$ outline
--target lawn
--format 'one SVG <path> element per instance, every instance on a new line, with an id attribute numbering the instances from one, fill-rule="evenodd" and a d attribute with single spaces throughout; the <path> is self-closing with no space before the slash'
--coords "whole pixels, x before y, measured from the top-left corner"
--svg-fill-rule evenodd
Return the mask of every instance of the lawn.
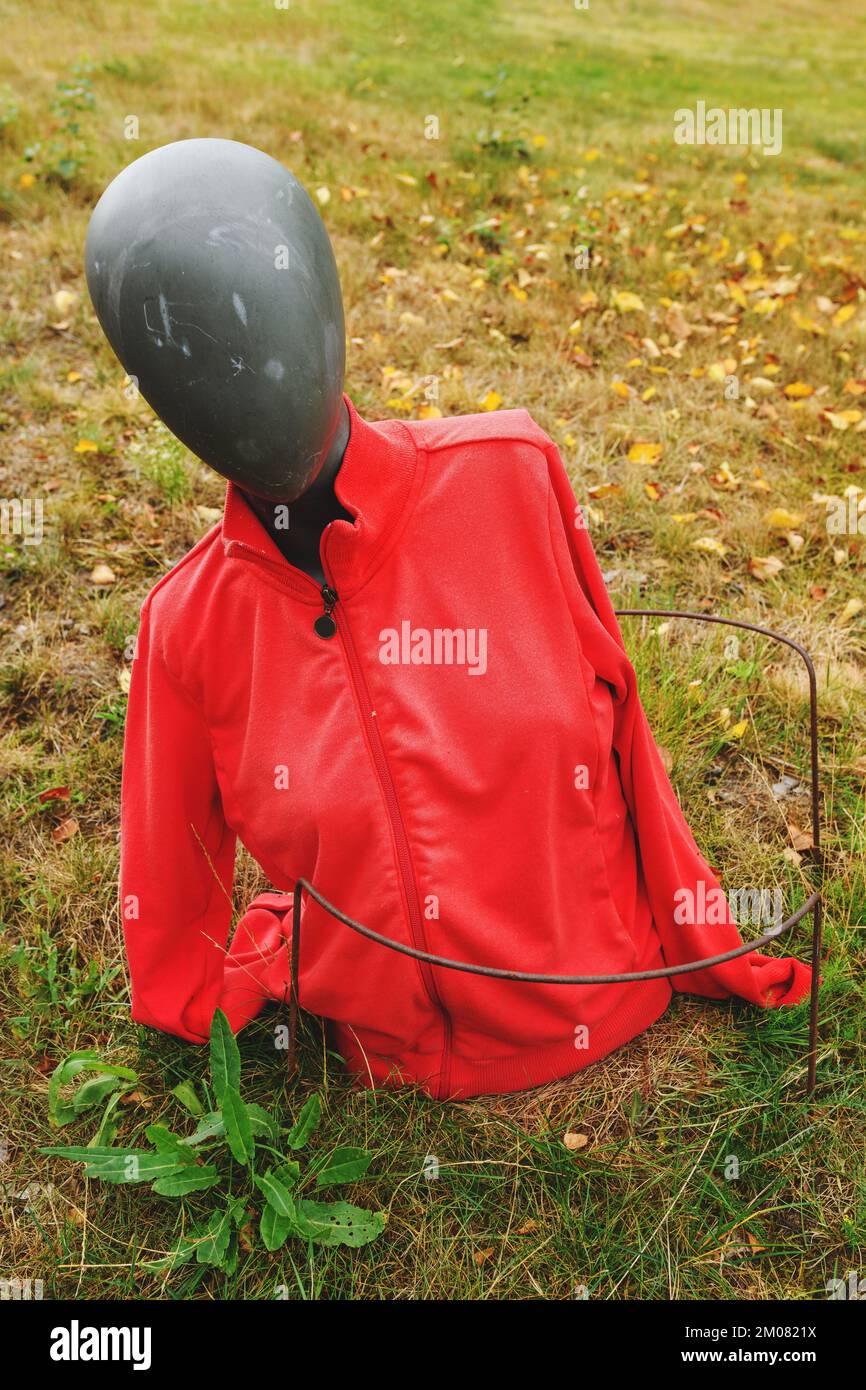
<path id="1" fill-rule="evenodd" d="M 5 0 L 0 68 L 0 241 L 3 245 L 0 493 L 41 504 L 42 540 L 5 521 L 0 543 L 0 726 L 2 1093 L 0 1128 L 1 1277 L 42 1280 L 46 1297 L 718 1299 L 825 1298 L 828 1280 L 862 1269 L 866 1208 L 863 1033 L 866 537 L 866 299 L 862 65 L 866 14 L 850 1 L 718 7 L 707 0 L 609 0 L 417 4 L 160 0 L 146 7 L 91 0 L 50 13 Z M 147 1271 L 209 1201 L 167 1202 L 143 1187 L 103 1187 L 38 1148 L 90 1140 L 100 1120 L 95 1108 L 59 1131 L 48 1123 L 49 1074 L 69 1052 L 87 1047 L 140 1078 L 117 1104 L 118 1144 L 134 1144 L 148 1124 L 189 1125 L 177 1085 L 204 1086 L 206 1054 L 130 1023 L 116 896 L 120 763 L 132 644 L 143 594 L 216 520 L 225 485 L 175 443 L 141 400 L 132 399 L 87 300 L 81 254 L 90 207 L 117 170 L 153 146 L 200 134 L 242 139 L 282 159 L 316 198 L 334 243 L 347 307 L 348 391 L 367 418 L 525 406 L 560 445 L 616 604 L 714 612 L 779 629 L 811 651 L 818 672 L 826 914 L 817 1092 L 805 1097 L 806 1006 L 774 1013 L 680 996 L 647 1034 L 571 1080 L 516 1096 L 444 1106 L 415 1093 L 353 1091 L 311 1017 L 304 1019 L 301 1078 L 290 1079 L 273 1031 L 286 1017 L 272 1009 L 240 1036 L 245 1093 L 291 1121 L 314 1092 L 324 1101 L 313 1151 L 363 1144 L 375 1157 L 350 1199 L 388 1214 L 383 1236 L 358 1250 L 289 1243 L 270 1255 L 242 1229 L 233 1273 L 194 1263 L 163 1274 Z M 697 624 L 629 620 L 623 625 L 650 718 L 696 837 L 727 886 L 779 886 L 791 912 L 816 881 L 809 836 L 807 686 L 796 655 L 757 638 Z M 782 150 L 675 143 L 675 111 L 698 104 L 782 112 Z M 255 864 L 239 859 L 235 902 L 241 910 L 262 880 Z M 808 919 L 779 950 L 808 956 Z"/>

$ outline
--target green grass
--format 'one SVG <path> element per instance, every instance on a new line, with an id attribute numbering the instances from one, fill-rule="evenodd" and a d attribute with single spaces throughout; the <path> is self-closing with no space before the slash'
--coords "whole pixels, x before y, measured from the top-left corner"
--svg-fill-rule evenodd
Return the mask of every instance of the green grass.
<path id="1" fill-rule="evenodd" d="M 865 690 L 863 614 L 845 609 L 864 589 L 863 536 L 828 537 L 822 496 L 866 485 L 860 419 L 839 430 L 826 416 L 861 406 L 845 383 L 866 382 L 866 227 L 862 213 L 865 17 L 858 6 L 797 1 L 731 10 L 702 0 L 611 0 L 577 12 L 566 3 L 294 4 L 284 13 L 255 2 L 78 5 L 45 16 L 6 0 L 0 66 L 0 234 L 4 255 L 0 416 L 3 495 L 46 498 L 46 538 L 40 547 L 0 538 L 0 786 L 3 1060 L 2 1275 L 45 1280 L 46 1295 L 295 1298 L 822 1298 L 828 1279 L 862 1268 L 866 1197 L 862 1162 Z M 352 399 L 371 417 L 418 412 L 421 378 L 436 376 L 442 413 L 474 411 L 489 392 L 529 409 L 558 442 L 589 512 L 594 543 L 616 604 L 713 610 L 787 631 L 814 653 L 820 686 L 827 913 L 818 1093 L 804 1100 L 806 1008 L 773 1013 L 679 996 L 657 1026 L 576 1078 L 518 1096 L 443 1106 L 416 1094 L 354 1091 L 307 1018 L 301 1081 L 288 1083 L 271 1010 L 241 1035 L 245 1093 L 291 1115 L 316 1087 L 326 1098 L 318 1148 L 361 1143 L 378 1155 L 351 1200 L 390 1213 L 384 1238 L 360 1251 L 246 1252 L 234 1277 L 195 1268 L 156 1278 L 139 1266 L 169 1249 L 179 1232 L 177 1208 L 141 1190 L 105 1189 L 37 1153 L 40 1145 L 88 1140 L 96 1123 L 48 1128 L 47 1077 L 65 1053 L 88 1045 L 142 1077 L 122 1106 L 120 1142 L 132 1144 L 155 1120 L 182 1121 L 170 1088 L 205 1071 L 205 1054 L 130 1024 L 116 907 L 118 796 L 129 645 L 142 595 L 208 528 L 225 486 L 173 443 L 142 402 L 131 401 L 88 304 L 80 262 L 89 208 L 118 167 L 157 144 L 201 133 L 243 139 L 280 157 L 322 201 L 345 287 Z M 771 784 L 808 773 L 806 688 L 796 657 L 744 635 L 736 653 L 715 628 L 624 624 L 651 721 L 697 839 L 726 882 L 780 885 L 792 907 L 809 893 L 808 863 L 791 855 L 789 824 L 808 825 L 806 785 L 779 802 Z M 673 145 L 673 112 L 702 98 L 708 105 L 783 108 L 783 154 Z M 245 855 L 239 862 L 236 907 L 248 902 L 261 877 Z M 655 463 L 628 463 L 629 446 L 643 440 L 664 445 Z M 741 400 L 726 400 L 717 367 L 733 357 Z M 785 276 L 796 286 L 769 314 L 761 302 Z M 588 272 L 573 269 L 574 248 L 588 243 L 596 259 Z M 645 308 L 619 314 L 614 294 L 633 290 Z M 756 579 L 754 557 L 781 559 L 776 576 Z M 672 303 L 694 328 L 678 347 Z M 767 523 L 771 507 L 797 515 L 786 529 Z M 806 923 L 784 949 L 807 955 Z M 115 582 L 93 586 L 94 566 L 109 565 Z M 799 381 L 814 389 L 798 402 L 783 387 Z M 51 833 L 72 818 L 79 833 L 60 841 Z M 139 118 L 140 140 L 123 138 L 128 116 Z M 424 139 L 427 117 L 439 118 L 440 139 Z M 573 1152 L 562 1141 L 569 1131 L 589 1141 Z M 693 548 L 709 537 L 724 553 Z"/>

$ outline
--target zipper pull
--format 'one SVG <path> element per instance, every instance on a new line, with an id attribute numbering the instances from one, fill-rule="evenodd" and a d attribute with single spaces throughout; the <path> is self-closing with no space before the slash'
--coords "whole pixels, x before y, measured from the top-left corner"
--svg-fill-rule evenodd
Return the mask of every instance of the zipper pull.
<path id="1" fill-rule="evenodd" d="M 324 639 L 329 639 L 333 637 L 337 630 L 336 622 L 332 615 L 332 611 L 338 600 L 338 594 L 330 585 L 324 584 L 321 589 L 324 606 L 324 612 L 318 616 L 314 623 L 314 629 L 319 636 Z"/>

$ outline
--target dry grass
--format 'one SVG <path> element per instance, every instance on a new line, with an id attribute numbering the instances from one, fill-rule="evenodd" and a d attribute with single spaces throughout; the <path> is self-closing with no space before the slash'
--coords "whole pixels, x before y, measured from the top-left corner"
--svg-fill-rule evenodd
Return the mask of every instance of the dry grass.
<path id="1" fill-rule="evenodd" d="M 526 406 L 559 443 L 589 511 L 594 542 L 616 602 L 722 611 L 783 630 L 810 648 L 819 669 L 829 902 L 819 1097 L 803 1103 L 804 1010 L 776 1015 L 682 999 L 650 1032 L 572 1081 L 492 1102 L 440 1108 L 419 1097 L 352 1093 L 309 1027 L 302 1090 L 325 1083 L 328 1142 L 370 1143 L 379 1156 L 361 1198 L 390 1209 L 386 1240 L 358 1254 L 251 1256 L 232 1280 L 202 1271 L 171 1276 L 172 1291 L 194 1297 L 269 1297 L 282 1281 L 328 1297 L 571 1297 L 582 1284 L 596 1297 L 806 1297 L 859 1263 L 866 1203 L 862 1166 L 864 627 L 848 603 L 864 594 L 863 536 L 828 536 L 823 495 L 863 486 L 862 419 L 837 430 L 826 415 L 861 406 L 845 383 L 866 380 L 866 279 L 863 272 L 861 14 L 853 7 L 791 3 L 733 12 L 696 0 L 668 4 L 419 6 L 295 5 L 285 14 L 251 3 L 163 3 L 139 8 L 81 3 L 50 15 L 7 4 L 0 75 L 18 109 L 0 129 L 0 239 L 4 253 L 0 492 L 46 499 L 46 540 L 35 548 L 4 538 L 0 593 L 3 873 L 7 1242 L 1 1266 L 66 1294 L 118 1297 L 159 1288 L 136 1261 L 171 1244 L 174 1216 L 155 1197 L 100 1188 L 43 1159 L 47 1073 L 63 1054 L 82 1045 L 140 1069 L 142 1100 L 126 1107 L 125 1135 L 173 1109 L 169 1087 L 202 1069 L 200 1054 L 129 1026 L 115 913 L 117 808 L 127 649 L 143 593 L 206 530 L 224 485 L 167 440 L 142 403 L 131 404 L 86 300 L 80 256 L 90 206 L 118 167 L 151 146 L 200 133 L 244 139 L 285 160 L 311 190 L 321 189 L 346 295 L 350 393 L 367 415 L 416 414 L 432 377 L 443 414 L 477 410 L 481 401 Z M 806 774 L 805 687 L 795 657 L 744 638 L 738 662 L 717 632 L 627 626 L 649 712 L 697 836 L 729 882 L 783 884 L 792 903 L 808 891 L 808 867 L 785 860 L 789 822 L 805 823 L 803 790 L 783 802 L 767 791 L 782 773 Z M 785 108 L 783 156 L 672 144 L 672 111 L 697 101 Z M 263 1022 L 244 1034 L 244 1058 L 259 1100 L 294 1108 Z M 55 104 L 75 62 L 95 103 L 73 116 Z M 235 901 L 249 901 L 259 871 L 242 857 Z M 762 583 L 749 570 L 754 556 L 779 558 L 785 567 Z M 728 401 L 716 365 L 731 357 L 741 397 Z M 427 1186 L 419 1172 L 426 1153 L 441 1156 L 442 1182 Z M 637 441 L 664 445 L 651 465 L 627 461 Z M 561 1144 L 567 1129 L 587 1134 L 590 1144 L 573 1156 Z M 741 1156 L 743 1180 L 724 1181 L 725 1155 Z M 637 292 L 644 308 L 620 313 L 615 294 Z M 107 590 L 89 582 L 99 562 L 117 576 Z M 765 517 L 775 507 L 801 518 L 775 530 Z M 72 816 L 79 834 L 57 843 L 51 831 Z M 39 792 L 66 785 L 70 799 L 40 804 Z M 592 268 L 573 269 L 579 245 L 592 246 Z M 122 137 L 130 113 L 142 123 L 137 144 Z M 28 1202 L 17 1195 L 31 1183 L 56 1184 Z M 800 380 L 814 393 L 791 401 L 783 388 Z M 438 142 L 423 138 L 430 113 L 442 123 Z M 66 156 L 81 162 L 65 182 L 55 167 Z M 693 548 L 699 538 L 722 542 L 724 555 Z"/>

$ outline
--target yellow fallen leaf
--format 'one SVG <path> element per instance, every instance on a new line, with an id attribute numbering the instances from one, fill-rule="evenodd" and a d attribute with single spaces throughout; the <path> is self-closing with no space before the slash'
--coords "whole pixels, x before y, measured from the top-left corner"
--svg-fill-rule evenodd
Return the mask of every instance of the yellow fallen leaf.
<path id="1" fill-rule="evenodd" d="M 698 517 L 698 512 L 688 512 L 684 513 L 673 513 L 671 519 L 676 523 L 684 525 L 693 523 Z"/>
<path id="2" fill-rule="evenodd" d="M 748 728 L 748 721 L 744 720 L 737 723 L 726 731 L 728 739 L 738 739 L 742 738 Z"/>
<path id="3" fill-rule="evenodd" d="M 846 604 L 838 616 L 838 622 L 841 624 L 847 624 L 864 609 L 864 601 L 858 598 L 852 598 Z"/>
<path id="4" fill-rule="evenodd" d="M 625 399 L 629 398 L 633 393 L 632 388 L 626 383 L 622 381 L 615 381 L 611 383 L 611 388 L 616 394 Z"/>
<path id="5" fill-rule="evenodd" d="M 485 396 L 479 399 L 478 403 L 483 411 L 495 411 L 502 403 L 502 398 L 496 391 L 491 389 L 487 392 Z"/>
<path id="6" fill-rule="evenodd" d="M 861 411 L 854 409 L 847 409 L 840 412 L 834 412 L 828 411 L 822 412 L 824 418 L 831 424 L 833 428 L 842 431 L 847 430 L 851 424 L 856 424 L 863 418 Z"/>
<path id="7" fill-rule="evenodd" d="M 753 577 L 762 582 L 774 577 L 784 568 L 783 562 L 775 556 L 754 556 L 749 559 L 748 568 Z"/>
<path id="8" fill-rule="evenodd" d="M 29 172 L 25 172 L 20 176 L 19 183 L 19 187 L 25 190 L 33 186 L 36 180 L 35 175 Z"/>
<path id="9" fill-rule="evenodd" d="M 53 296 L 53 303 L 56 310 L 62 315 L 66 315 L 77 303 L 79 297 L 77 293 L 67 290 L 59 290 Z"/>
<path id="10" fill-rule="evenodd" d="M 74 383 L 82 380 L 82 375 L 79 371 L 71 370 L 67 372 L 67 382 Z"/>
<path id="11" fill-rule="evenodd" d="M 740 285 L 735 282 L 728 282 L 728 288 L 730 296 L 739 307 L 744 308 L 748 308 L 748 302 L 746 294 Z"/>
<path id="12" fill-rule="evenodd" d="M 791 512 L 783 508 L 773 508 L 764 515 L 764 524 L 771 529 L 783 531 L 790 530 L 801 524 L 804 519 L 802 515 Z"/>
<path id="13" fill-rule="evenodd" d="M 75 452 L 81 454 L 89 452 L 98 452 L 99 447 L 97 443 L 88 439 L 81 439 L 75 446 Z"/>
<path id="14" fill-rule="evenodd" d="M 654 502 L 659 500 L 661 496 L 661 490 L 658 484 L 654 482 L 644 482 L 644 489 L 649 500 Z"/>
<path id="15" fill-rule="evenodd" d="M 715 486 L 728 491 L 737 491 L 740 485 L 739 480 L 733 473 L 728 463 L 724 462 L 716 473 L 712 475 L 711 480 Z"/>
<path id="16" fill-rule="evenodd" d="M 844 392 L 858 397 L 866 392 L 866 380 L 856 379 L 850 379 L 845 382 L 843 389 Z"/>
<path id="17" fill-rule="evenodd" d="M 833 324 L 838 327 L 843 325 L 851 319 L 856 311 L 856 305 L 852 304 L 847 304 L 840 307 L 834 314 L 832 318 Z"/>
<path id="18" fill-rule="evenodd" d="M 826 336 L 826 329 L 817 324 L 814 320 L 796 310 L 792 314 L 795 325 L 803 331 L 809 332 L 816 336 Z"/>
<path id="19" fill-rule="evenodd" d="M 720 557 L 724 557 L 728 552 L 728 548 L 720 541 L 716 538 L 712 537 L 703 537 L 696 540 L 691 543 L 691 548 L 695 549 L 704 553 L 714 554 Z"/>
<path id="20" fill-rule="evenodd" d="M 796 381 L 788 384 L 784 388 L 784 394 L 791 399 L 806 398 L 814 393 L 814 387 L 802 381 Z"/>
<path id="21" fill-rule="evenodd" d="M 655 386 L 650 386 L 644 390 L 644 391 L 641 395 L 641 401 L 644 403 L 648 403 L 657 393 Z"/>
<path id="22" fill-rule="evenodd" d="M 636 441 L 630 447 L 627 455 L 628 461 L 640 464 L 653 464 L 660 458 L 663 450 L 663 444 L 646 441 Z"/>
<path id="23" fill-rule="evenodd" d="M 637 294 L 630 291 L 616 291 L 612 298 L 612 305 L 621 313 L 640 311 L 644 311 L 644 305 L 642 300 Z"/>

